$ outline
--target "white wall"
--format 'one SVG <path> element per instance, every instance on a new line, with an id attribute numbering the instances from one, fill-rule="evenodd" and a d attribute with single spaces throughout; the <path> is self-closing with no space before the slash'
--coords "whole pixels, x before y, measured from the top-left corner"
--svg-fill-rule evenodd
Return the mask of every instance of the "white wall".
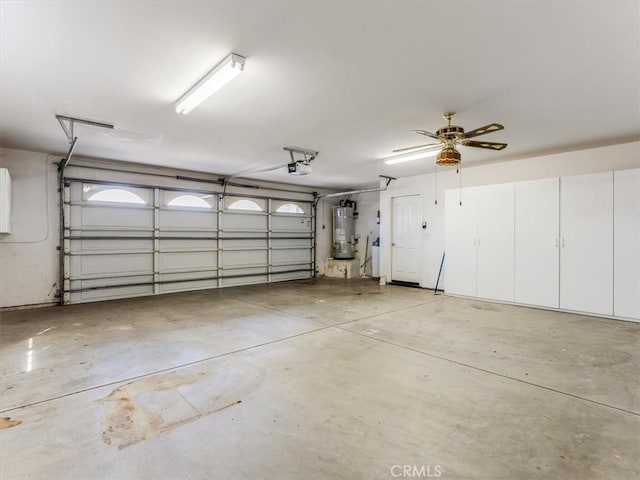
<path id="1" fill-rule="evenodd" d="M 13 231 L 11 235 L 0 235 L 0 308 L 19 306 L 57 303 L 56 293 L 58 289 L 59 261 L 59 200 L 56 162 L 60 161 L 60 156 L 3 148 L 0 152 L 0 166 L 8 168 L 12 179 Z M 146 185 L 198 189 L 220 190 L 220 185 L 214 182 L 215 176 L 122 162 L 74 157 L 71 165 L 66 172 L 66 176 L 94 180 L 130 182 Z M 253 184 L 253 188 L 228 187 L 227 193 L 307 199 L 312 188 L 239 179 L 234 179 L 239 183 Z M 331 242 L 331 210 L 329 206 L 326 215 L 326 229 L 322 229 L 322 218 L 318 219 L 316 262 L 319 273 L 323 272 L 324 259 L 330 256 Z M 191 177 L 212 178 L 211 184 L 181 180 L 174 177 L 180 174 Z M 99 166 L 105 168 L 115 168 L 123 171 L 97 170 L 86 166 Z M 299 190 L 299 193 L 281 191 L 277 189 Z M 165 174 L 175 176 L 170 178 L 153 174 Z M 317 193 L 328 193 L 321 189 Z"/>
<path id="2" fill-rule="evenodd" d="M 462 168 L 462 186 L 486 185 L 510 182 L 626 169 L 640 167 L 640 141 L 623 144 L 491 164 Z M 437 176 L 437 205 L 435 204 L 436 194 L 434 173 L 412 177 L 401 178 L 391 183 L 388 190 L 380 193 L 381 276 L 391 279 L 391 200 L 393 196 L 413 195 L 417 194 L 422 196 L 423 212 L 423 221 L 427 221 L 427 229 L 423 231 L 422 279 L 419 284 L 425 288 L 434 288 L 444 248 L 444 196 L 445 190 L 458 187 L 460 178 L 455 169 L 442 169 Z M 443 275 L 438 288 L 443 288 L 446 281 Z"/>
<path id="3" fill-rule="evenodd" d="M 352 196 L 352 199 L 357 202 L 358 217 L 355 221 L 355 232 L 358 239 L 357 250 L 357 256 L 359 260 L 359 265 L 362 265 L 368 257 L 372 256 L 372 242 L 379 237 L 379 226 L 376 222 L 377 213 L 379 209 L 379 192 L 369 192 L 367 193 L 359 194 Z M 360 267 L 360 275 L 372 276 L 372 265 L 370 260 L 364 267 Z"/>
<path id="4" fill-rule="evenodd" d="M 58 286 L 58 253 L 56 249 L 59 243 L 59 223 L 57 183 L 57 168 L 53 163 L 59 159 L 45 154 L 7 149 L 1 149 L 0 154 L 0 166 L 8 168 L 12 179 L 12 233 L 8 235 L 0 235 L 0 307 L 55 303 Z"/>

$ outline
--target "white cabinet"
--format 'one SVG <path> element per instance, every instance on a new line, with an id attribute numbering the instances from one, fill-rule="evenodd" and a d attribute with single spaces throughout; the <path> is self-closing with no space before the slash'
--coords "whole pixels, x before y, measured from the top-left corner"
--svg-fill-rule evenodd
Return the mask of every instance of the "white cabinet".
<path id="1" fill-rule="evenodd" d="M 445 291 L 450 294 L 468 296 L 476 296 L 492 300 L 513 301 L 513 269 L 514 241 L 513 237 L 514 207 L 514 184 L 504 184 L 462 189 L 462 205 L 460 205 L 460 190 L 450 190 L 446 192 L 445 205 L 445 253 Z"/>
<path id="2" fill-rule="evenodd" d="M 477 205 L 477 296 L 486 299 L 505 301 L 514 301 L 514 183 L 485 186 L 476 191 Z"/>
<path id="3" fill-rule="evenodd" d="M 554 308 L 559 308 L 559 178 L 538 180 L 515 183 L 515 301 L 519 303 Z"/>
<path id="4" fill-rule="evenodd" d="M 613 315 L 613 171 L 595 174 L 566 177 L 561 178 L 560 213 L 561 239 L 560 272 L 560 308 L 570 310 L 606 315 Z"/>
<path id="5" fill-rule="evenodd" d="M 640 169 L 629 170 L 466 188 L 462 190 L 463 205 L 459 205 L 460 190 L 446 191 L 445 218 L 445 291 L 449 294 L 473 297 L 629 319 L 640 320 Z"/>
<path id="6" fill-rule="evenodd" d="M 633 169 L 614 172 L 614 315 L 619 317 L 640 319 L 640 169 Z"/>
<path id="7" fill-rule="evenodd" d="M 446 293 L 450 294 L 468 296 L 476 296 L 476 253 L 477 231 L 477 209 L 476 188 L 465 188 L 463 192 L 463 198 L 462 205 L 460 205 L 460 190 L 447 190 L 445 196 L 445 272 L 444 283 Z"/>

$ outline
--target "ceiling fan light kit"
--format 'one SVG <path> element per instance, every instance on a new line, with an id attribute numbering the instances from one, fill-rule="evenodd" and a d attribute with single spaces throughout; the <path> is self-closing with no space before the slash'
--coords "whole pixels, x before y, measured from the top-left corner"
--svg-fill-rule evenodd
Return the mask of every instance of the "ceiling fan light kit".
<path id="1" fill-rule="evenodd" d="M 176 113 L 187 114 L 216 92 L 222 88 L 241 73 L 244 69 L 245 63 L 245 57 L 232 53 L 226 57 L 181 97 L 175 104 Z"/>
<path id="2" fill-rule="evenodd" d="M 452 120 L 455 115 L 455 112 L 444 112 L 443 117 L 448 121 L 448 125 L 437 130 L 435 134 L 424 130 L 413 130 L 413 132 L 439 141 L 435 143 L 397 149 L 392 152 L 397 153 L 411 151 L 415 153 L 415 149 L 420 148 L 425 148 L 425 152 L 429 152 L 433 155 L 437 154 L 436 164 L 440 166 L 450 166 L 459 165 L 461 161 L 461 153 L 455 148 L 459 145 L 477 148 L 489 149 L 498 151 L 507 147 L 506 143 L 474 141 L 468 139 L 504 129 L 502 125 L 494 123 L 480 127 L 465 133 L 464 128 L 452 124 Z M 431 155 L 414 155 L 409 154 L 385 159 L 385 164 L 391 164 L 423 158 Z M 434 148 L 441 149 L 440 151 L 436 150 L 430 150 Z"/>
<path id="3" fill-rule="evenodd" d="M 439 152 L 437 157 L 436 164 L 440 166 L 449 166 L 458 165 L 461 160 L 461 154 L 453 147 L 445 147 Z"/>

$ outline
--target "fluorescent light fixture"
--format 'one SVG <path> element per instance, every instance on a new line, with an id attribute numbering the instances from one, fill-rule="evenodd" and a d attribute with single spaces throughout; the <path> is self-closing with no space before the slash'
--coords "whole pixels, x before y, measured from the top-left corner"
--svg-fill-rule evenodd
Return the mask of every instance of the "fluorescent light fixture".
<path id="1" fill-rule="evenodd" d="M 385 164 L 390 165 L 411 161 L 430 157 L 435 156 L 440 152 L 442 146 L 438 145 L 438 146 L 427 149 L 421 151 L 406 153 L 408 154 L 397 155 L 389 157 L 384 160 Z"/>
<path id="2" fill-rule="evenodd" d="M 214 93 L 222 88 L 240 73 L 244 70 L 245 58 L 232 52 L 221 62 L 217 65 L 176 102 L 176 113 L 187 114 Z"/>

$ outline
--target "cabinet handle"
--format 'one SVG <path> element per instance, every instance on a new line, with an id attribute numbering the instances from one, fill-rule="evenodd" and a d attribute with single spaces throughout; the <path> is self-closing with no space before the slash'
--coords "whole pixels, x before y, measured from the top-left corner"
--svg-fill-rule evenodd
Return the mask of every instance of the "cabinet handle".
<path id="1" fill-rule="evenodd" d="M 477 245 L 480 246 L 480 238 L 478 238 L 477 241 Z"/>
<path id="2" fill-rule="evenodd" d="M 562 247 L 565 247 L 566 243 L 564 237 L 562 240 Z"/>
<path id="3" fill-rule="evenodd" d="M 555 247 L 558 248 L 559 246 L 559 240 L 557 237 L 555 240 Z"/>

